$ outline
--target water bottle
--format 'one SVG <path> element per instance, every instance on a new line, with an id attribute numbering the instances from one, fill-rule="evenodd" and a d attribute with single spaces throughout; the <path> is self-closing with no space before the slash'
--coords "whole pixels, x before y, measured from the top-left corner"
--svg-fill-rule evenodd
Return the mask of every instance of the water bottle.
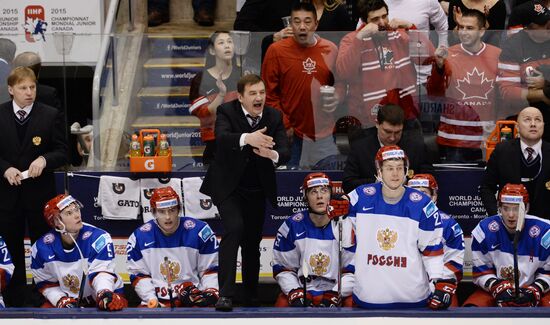
<path id="1" fill-rule="evenodd" d="M 140 157 L 141 155 L 141 146 L 137 135 L 135 134 L 133 134 L 131 138 L 130 147 L 130 157 Z"/>
<path id="2" fill-rule="evenodd" d="M 167 139 L 167 135 L 166 134 L 162 134 L 160 135 L 159 144 L 159 150 L 158 155 L 161 156 L 168 156 L 169 152 L 169 147 L 170 147 L 169 143 Z"/>
<path id="3" fill-rule="evenodd" d="M 155 140 L 153 136 L 151 135 L 147 135 L 143 137 L 143 148 L 144 156 L 155 156 Z"/>
<path id="4" fill-rule="evenodd" d="M 506 126 L 505 126 L 499 131 L 501 132 L 500 137 L 500 142 L 512 139 L 512 130 L 510 127 Z"/>

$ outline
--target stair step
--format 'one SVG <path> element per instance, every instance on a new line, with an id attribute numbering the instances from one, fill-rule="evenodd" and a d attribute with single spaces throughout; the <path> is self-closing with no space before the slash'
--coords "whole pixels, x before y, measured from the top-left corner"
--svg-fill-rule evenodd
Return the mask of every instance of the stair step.
<path id="1" fill-rule="evenodd" d="M 197 73 L 203 69 L 204 65 L 204 58 L 151 58 L 144 65 L 146 73 L 147 86 L 163 87 L 170 86 L 190 86 L 191 80 Z"/>
<path id="2" fill-rule="evenodd" d="M 161 130 L 161 132 L 166 133 L 168 140 L 173 147 L 184 146 L 203 146 L 204 144 L 201 139 L 200 132 L 200 126 L 199 119 L 194 116 L 168 116 L 146 117 L 142 116 L 137 118 L 131 126 L 131 128 L 135 131 L 146 128 L 155 128 Z"/>
<path id="3" fill-rule="evenodd" d="M 208 43 L 209 33 L 203 33 L 201 34 L 197 34 L 193 36 L 187 34 L 185 35 L 171 35 L 161 34 L 149 35 L 149 49 L 150 57 L 157 58 L 175 58 L 204 57 Z"/>
<path id="4" fill-rule="evenodd" d="M 141 103 L 141 116 L 163 116 L 186 115 L 190 115 L 189 111 L 190 103 L 188 96 L 189 96 L 189 87 L 145 87 L 140 89 L 137 95 Z"/>

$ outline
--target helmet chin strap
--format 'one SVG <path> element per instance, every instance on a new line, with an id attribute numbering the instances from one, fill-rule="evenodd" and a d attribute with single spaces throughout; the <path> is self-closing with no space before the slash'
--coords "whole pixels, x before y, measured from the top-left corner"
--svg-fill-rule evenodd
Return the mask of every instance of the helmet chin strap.
<path id="1" fill-rule="evenodd" d="M 73 236 L 75 236 L 78 234 L 78 230 L 77 232 L 70 232 L 66 229 L 66 225 L 62 222 L 60 218 L 58 218 L 59 222 L 62 226 L 63 228 L 61 229 L 55 228 L 56 231 L 63 235 L 69 235 L 74 243 L 75 240 Z"/>

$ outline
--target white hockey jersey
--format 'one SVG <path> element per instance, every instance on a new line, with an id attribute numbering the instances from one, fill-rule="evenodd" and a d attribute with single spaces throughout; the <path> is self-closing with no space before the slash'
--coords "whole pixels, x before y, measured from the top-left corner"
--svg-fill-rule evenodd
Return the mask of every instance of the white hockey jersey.
<path id="1" fill-rule="evenodd" d="M 384 201 L 381 183 L 360 186 L 349 194 L 351 206 L 349 215 L 355 222 L 355 228 L 357 247 L 355 260 L 356 278 L 353 294 L 354 301 L 359 307 L 379 308 L 425 307 L 431 293 L 429 285 L 430 280 L 443 278 L 443 253 L 441 219 L 437 206 L 424 194 L 414 189 L 406 187 L 403 197 L 395 204 L 389 204 Z"/>
<path id="2" fill-rule="evenodd" d="M 439 212 L 441 219 L 443 231 L 443 240 L 444 258 L 443 258 L 445 267 L 443 271 L 442 279 L 453 279 L 457 280 L 457 283 L 462 279 L 463 275 L 464 247 L 464 240 L 463 231 L 460 226 L 453 217 L 439 210 Z"/>
<path id="3" fill-rule="evenodd" d="M 307 285 L 307 291 L 314 296 L 322 294 L 326 291 L 338 291 L 339 244 L 338 239 L 339 234 L 337 222 L 333 221 L 321 228 L 315 226 L 309 217 L 309 211 L 305 210 L 290 217 L 279 228 L 274 244 L 273 253 L 273 275 L 280 286 L 282 291 L 286 296 L 291 289 L 303 288 L 303 263 L 306 263 L 311 280 Z M 343 297 L 351 296 L 354 284 L 354 267 L 353 262 L 355 250 L 355 241 L 353 233 L 351 219 L 342 219 L 342 273 L 341 292 Z"/>
<path id="4" fill-rule="evenodd" d="M 9 283 L 14 270 L 14 266 L 9 252 L 6 243 L 0 235 L 0 308 L 6 307 L 5 306 L 1 292 L 6 288 Z"/>
<path id="5" fill-rule="evenodd" d="M 39 291 L 46 297 L 51 304 L 55 306 L 60 298 L 66 296 L 74 298 L 78 298 L 84 266 L 88 268 L 88 276 L 85 284 L 83 297 L 88 301 L 94 301 L 99 291 L 106 289 L 119 293 L 123 292 L 123 283 L 121 277 L 117 275 L 115 271 L 114 250 L 113 243 L 110 235 L 100 228 L 84 223 L 83 227 L 75 239 L 82 252 L 83 258 L 82 260 L 76 245 L 70 249 L 63 248 L 61 234 L 53 230 L 42 236 L 32 247 L 31 270 Z"/>
<path id="6" fill-rule="evenodd" d="M 482 220 L 472 232 L 472 250 L 474 283 L 488 292 L 488 280 L 495 278 L 514 281 L 513 254 L 513 236 L 508 233 L 499 215 L 495 215 Z M 525 223 L 518 244 L 519 286 L 529 285 L 537 279 L 544 281 L 550 286 L 550 221 L 526 214 Z"/>
<path id="7" fill-rule="evenodd" d="M 157 298 L 163 300 L 169 300 L 168 285 L 172 287 L 185 282 L 191 282 L 199 289 L 214 288 L 218 289 L 218 243 L 214 233 L 207 223 L 188 217 L 180 217 L 180 224 L 175 233 L 169 236 L 164 235 L 154 220 L 149 221 L 134 231 L 129 238 L 127 248 L 127 264 L 131 282 L 136 292 L 145 305 L 150 299 Z M 176 293 L 172 293 L 173 298 L 177 298 Z"/>

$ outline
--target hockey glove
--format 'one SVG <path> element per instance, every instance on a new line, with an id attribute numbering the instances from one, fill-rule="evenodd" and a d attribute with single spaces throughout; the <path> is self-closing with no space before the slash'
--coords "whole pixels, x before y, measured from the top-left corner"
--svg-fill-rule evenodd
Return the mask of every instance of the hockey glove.
<path id="1" fill-rule="evenodd" d="M 123 296 L 106 289 L 101 291 L 97 295 L 97 303 L 100 310 L 114 311 L 118 311 L 128 306 L 128 302 Z"/>
<path id="2" fill-rule="evenodd" d="M 344 217 L 348 215 L 349 211 L 349 200 L 346 194 L 341 196 L 331 198 L 329 205 L 327 207 L 327 214 L 330 220 L 335 219 L 336 219 L 340 217 Z"/>
<path id="3" fill-rule="evenodd" d="M 453 279 L 440 279 L 435 284 L 435 289 L 433 293 L 428 302 L 429 308 L 433 310 L 440 310 L 447 309 L 451 304 L 452 298 L 456 291 L 456 281 Z"/>
<path id="4" fill-rule="evenodd" d="M 519 297 L 515 301 L 515 305 L 519 307 L 535 307 L 539 305 L 541 298 L 541 290 L 535 283 L 526 287 L 520 288 Z"/>
<path id="5" fill-rule="evenodd" d="M 306 307 L 306 302 L 304 298 L 304 290 L 301 288 L 297 288 L 292 290 L 288 293 L 288 302 L 290 307 Z M 312 306 L 312 296 L 308 292 L 307 297 L 307 306 Z"/>
<path id="6" fill-rule="evenodd" d="M 77 308 L 78 306 L 78 302 L 76 299 L 69 297 L 65 296 L 61 298 L 60 298 L 57 303 L 56 306 L 58 308 Z"/>
<path id="7" fill-rule="evenodd" d="M 204 298 L 201 291 L 194 285 L 190 282 L 185 282 L 175 287 L 175 289 L 179 296 L 179 298 L 183 306 L 186 307 L 200 306 L 204 302 Z"/>
<path id="8" fill-rule="evenodd" d="M 204 290 L 203 290 L 201 295 L 203 299 L 196 303 L 195 305 L 201 307 L 212 307 L 215 305 L 219 298 L 219 293 L 217 289 L 213 288 L 208 288 Z"/>
<path id="9" fill-rule="evenodd" d="M 339 307 L 340 305 L 340 301 L 338 293 L 334 291 L 325 291 L 323 295 L 319 307 Z"/>
<path id="10" fill-rule="evenodd" d="M 515 303 L 515 292 L 513 284 L 507 280 L 498 280 L 491 286 L 490 291 L 491 295 L 495 298 L 497 306 L 502 307 L 512 307 L 516 306 Z"/>

